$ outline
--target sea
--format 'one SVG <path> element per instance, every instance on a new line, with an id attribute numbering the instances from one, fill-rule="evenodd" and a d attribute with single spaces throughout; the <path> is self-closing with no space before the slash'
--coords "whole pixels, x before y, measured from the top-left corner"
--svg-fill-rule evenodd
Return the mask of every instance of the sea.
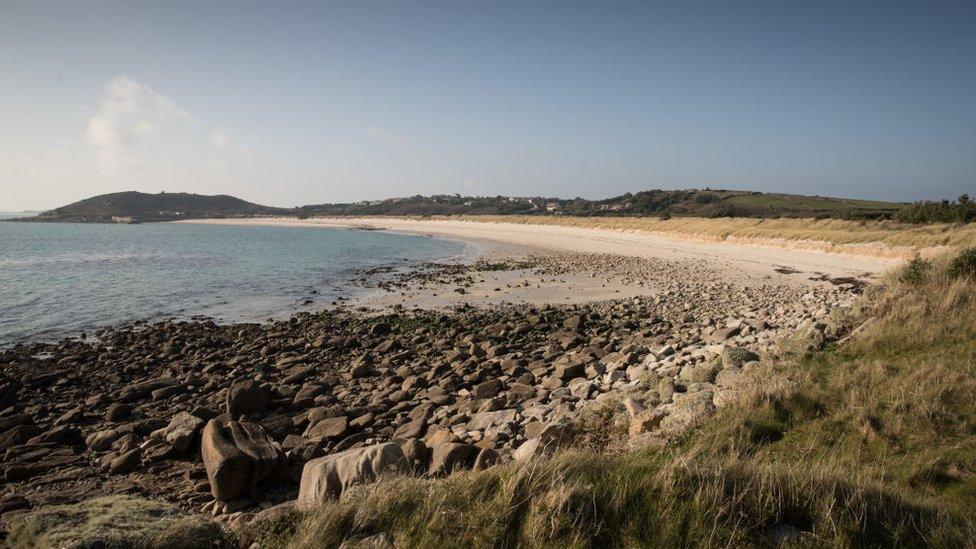
<path id="1" fill-rule="evenodd" d="M 369 269 L 395 270 L 408 269 L 425 262 L 459 260 L 474 252 L 473 246 L 461 242 L 381 231 L 311 228 L 158 223 L 126 225 L 116 224 L 30 223 L 0 222 L 0 346 L 90 335 L 101 326 L 206 316 L 221 322 L 257 322 L 288 317 L 300 311 L 328 309 L 338 298 L 350 298 L 366 290 L 353 282 L 357 274 Z"/>

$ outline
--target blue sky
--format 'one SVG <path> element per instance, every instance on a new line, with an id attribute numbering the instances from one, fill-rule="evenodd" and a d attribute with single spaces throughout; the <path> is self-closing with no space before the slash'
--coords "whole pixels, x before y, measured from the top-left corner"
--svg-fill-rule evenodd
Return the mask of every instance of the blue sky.
<path id="1" fill-rule="evenodd" d="M 226 193 L 263 203 L 283 206 L 431 193 L 500 194 L 600 197 L 651 188 L 713 187 L 900 200 L 953 197 L 976 188 L 976 2 L 808 2 L 751 0 L 739 2 L 154 2 L 0 2 L 0 210 L 45 209 L 95 194 L 129 189 Z"/>

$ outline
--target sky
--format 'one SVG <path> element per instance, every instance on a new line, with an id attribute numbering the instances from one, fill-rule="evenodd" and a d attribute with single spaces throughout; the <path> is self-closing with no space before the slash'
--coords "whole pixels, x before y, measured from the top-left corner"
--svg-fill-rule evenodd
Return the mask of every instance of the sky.
<path id="1" fill-rule="evenodd" d="M 630 2 L 519 1 L 189 2 L 0 1 L 0 211 L 44 210 L 97 194 L 126 190 L 230 194 L 262 204 L 285 206 L 441 193 L 599 198 L 647 189 L 720 188 L 908 201 L 976 194 L 976 2 L 804 2 L 789 0 Z"/>

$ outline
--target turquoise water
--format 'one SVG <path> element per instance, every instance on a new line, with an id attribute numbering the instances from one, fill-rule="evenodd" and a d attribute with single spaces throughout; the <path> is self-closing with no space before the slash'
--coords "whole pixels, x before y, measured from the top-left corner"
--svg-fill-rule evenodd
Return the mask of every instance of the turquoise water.
<path id="1" fill-rule="evenodd" d="M 349 284 L 350 278 L 361 269 L 386 266 L 406 267 L 419 262 L 452 258 L 468 252 L 467 245 L 457 242 L 376 231 L 357 231 L 311 228 L 259 227 L 176 224 L 109 225 L 105 224 L 57 224 L 0 222 L 0 344 L 55 339 L 129 321 L 205 315 L 224 321 L 256 321 L 287 316 L 297 311 L 325 309 L 338 297 L 348 297 L 357 290 Z"/>

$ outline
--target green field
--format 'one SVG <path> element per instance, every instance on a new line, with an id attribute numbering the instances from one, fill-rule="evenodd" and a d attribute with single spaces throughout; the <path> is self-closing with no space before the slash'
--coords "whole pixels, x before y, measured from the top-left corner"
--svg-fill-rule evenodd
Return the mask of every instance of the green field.
<path id="1" fill-rule="evenodd" d="M 757 214 L 767 213 L 788 216 L 795 216 L 799 214 L 810 216 L 839 214 L 837 213 L 861 214 L 876 217 L 891 216 L 906 205 L 901 203 L 809 196 L 778 194 L 744 193 L 729 192 L 722 197 L 724 202 L 744 211 L 751 211 Z"/>

